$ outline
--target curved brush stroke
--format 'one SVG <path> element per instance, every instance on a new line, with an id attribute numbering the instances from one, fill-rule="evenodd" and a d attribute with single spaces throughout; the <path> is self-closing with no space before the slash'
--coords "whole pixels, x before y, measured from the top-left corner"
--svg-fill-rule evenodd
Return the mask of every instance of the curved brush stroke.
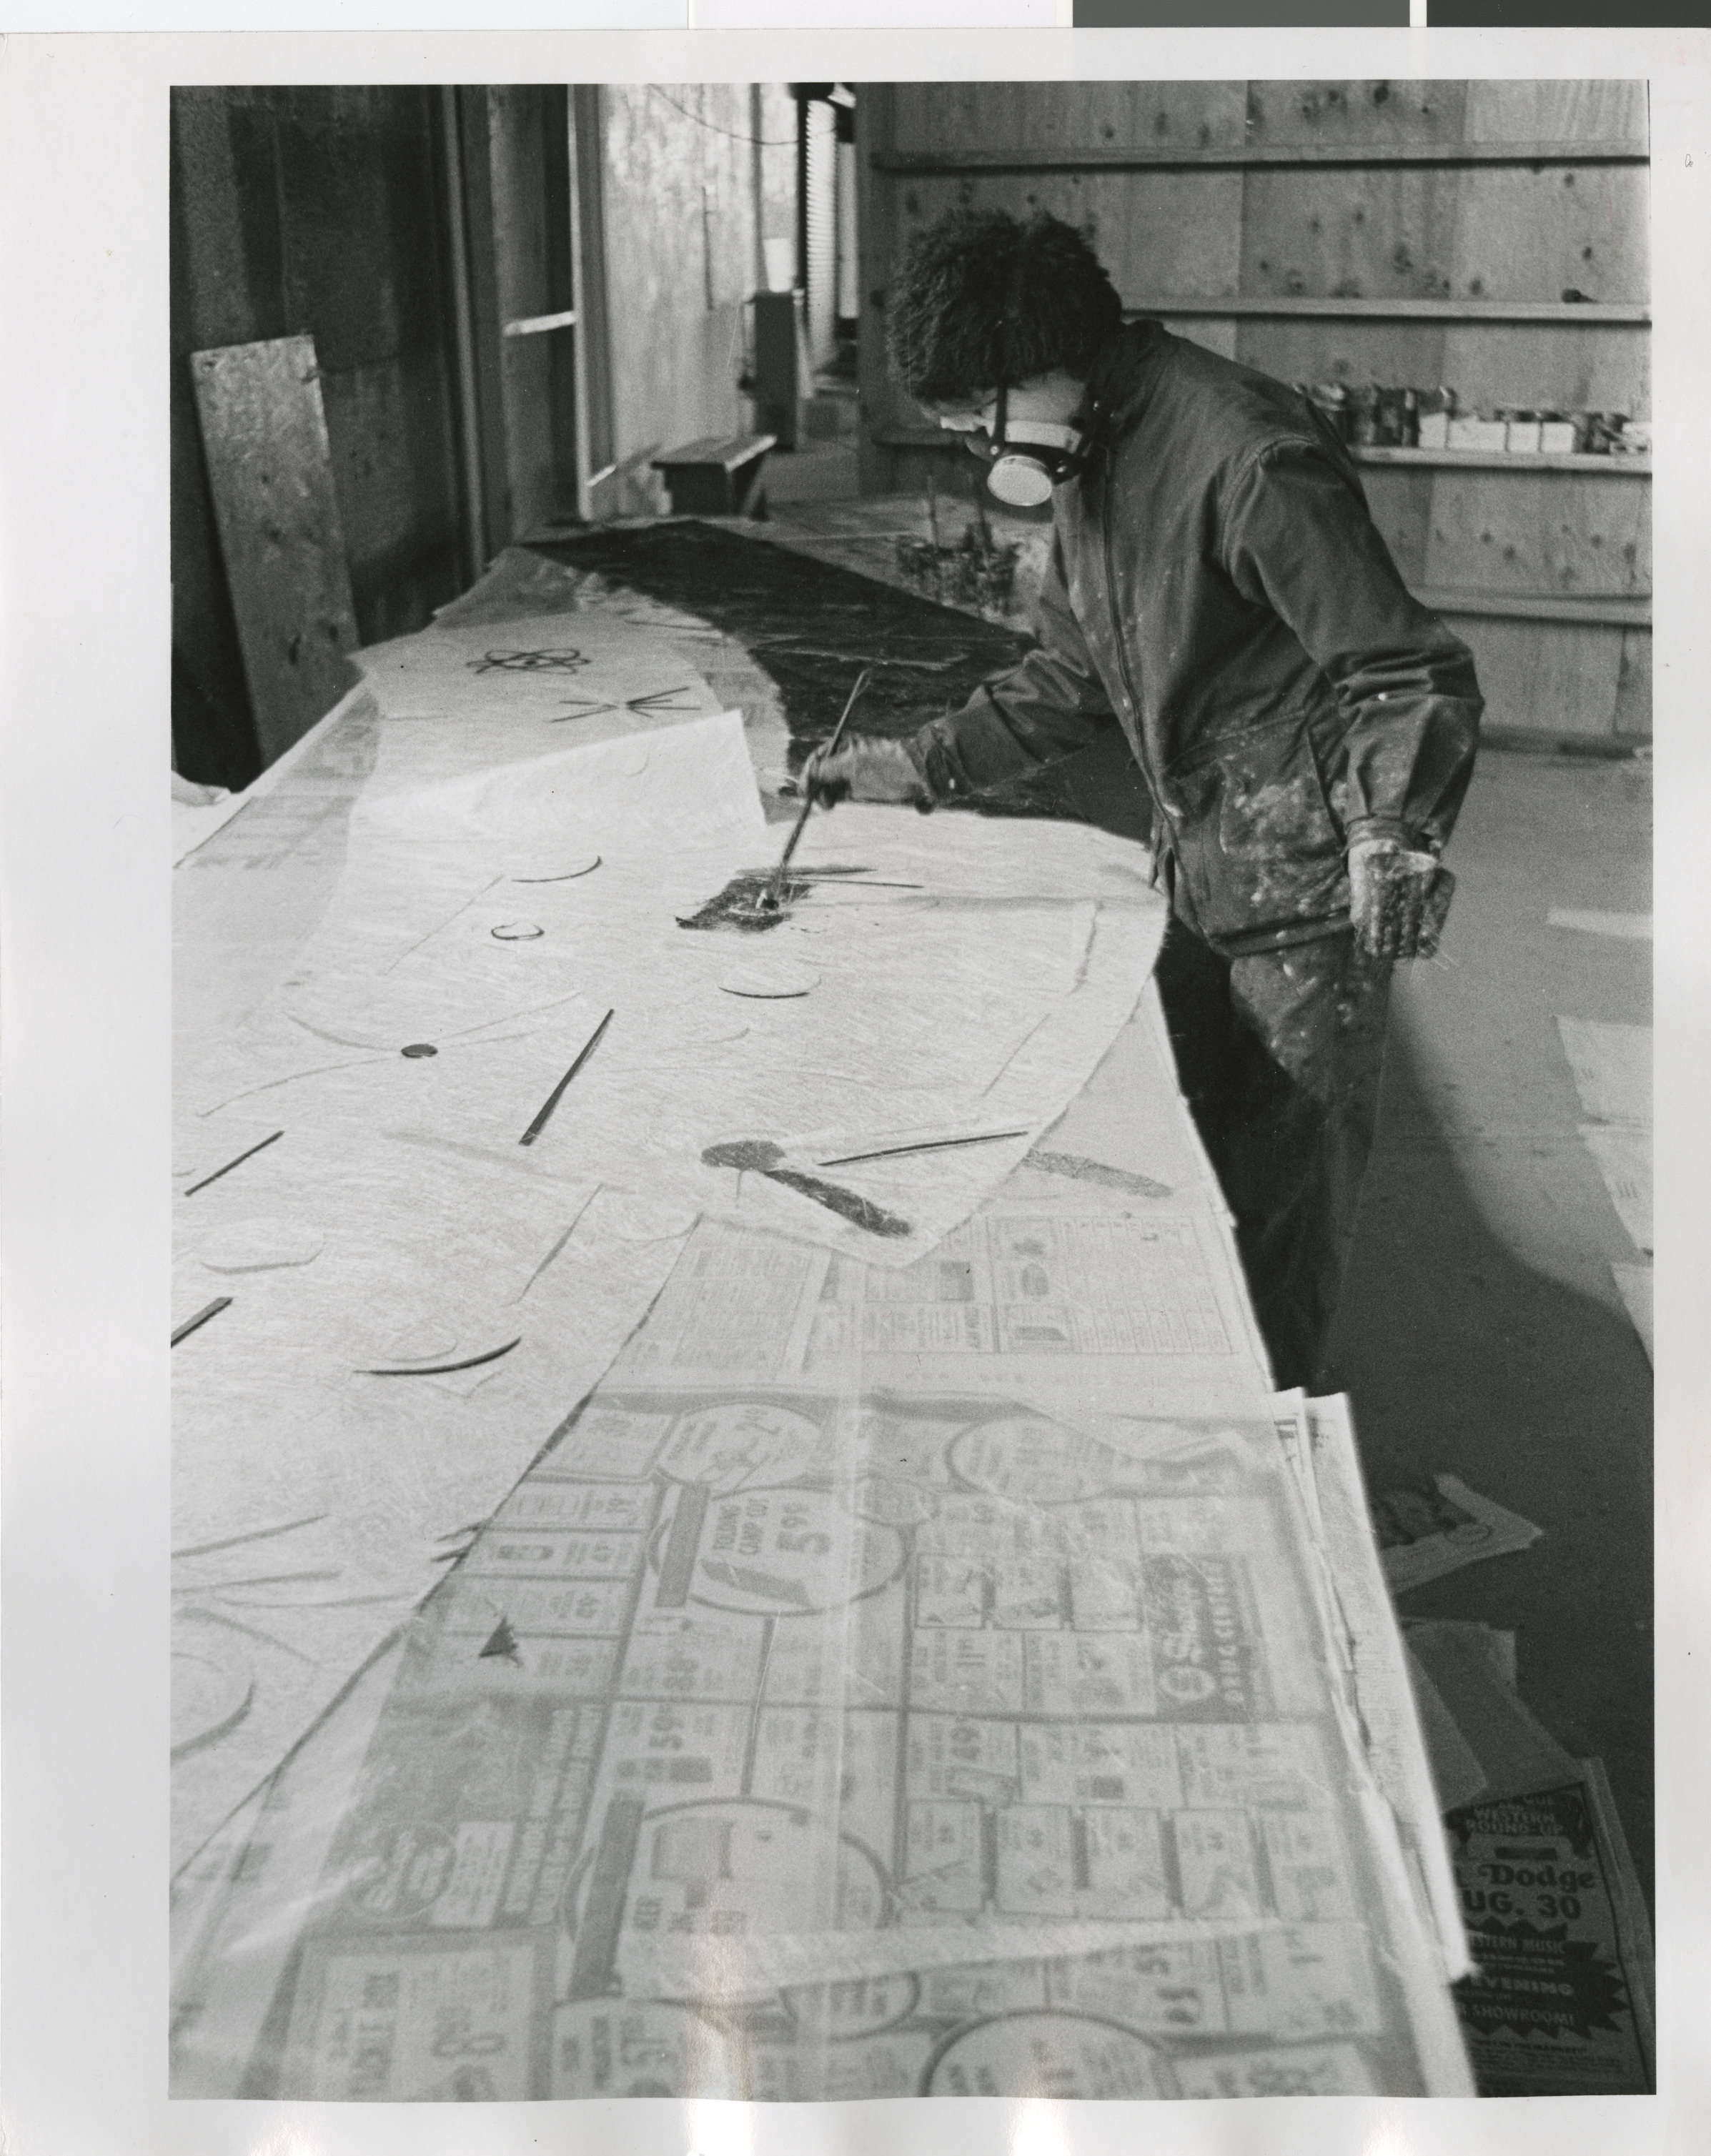
<path id="1" fill-rule="evenodd" d="M 478 1367 L 501 1358 L 520 1343 L 521 1335 L 501 1346 L 475 1357 L 450 1363 L 402 1367 L 383 1367 L 365 1369 L 358 1373 L 388 1377 L 405 1377 L 450 1373 Z"/>
<path id="2" fill-rule="evenodd" d="M 205 1555 L 243 1543 L 272 1537 L 321 1521 L 331 1517 L 327 1512 L 315 1515 L 306 1516 L 274 1526 L 249 1531 L 200 1544 L 186 1546 L 173 1550 L 169 1553 L 173 1559 Z"/>
<path id="3" fill-rule="evenodd" d="M 194 1621 L 222 1626 L 267 1644 L 311 1666 L 315 1666 L 317 1657 L 303 1652 L 289 1643 L 263 1630 L 243 1623 L 221 1612 L 198 1608 L 181 1609 L 175 1613 L 177 1621 Z"/>
<path id="4" fill-rule="evenodd" d="M 220 1722 L 172 1747 L 169 1756 L 174 1764 L 220 1741 L 245 1718 L 254 1697 L 256 1681 L 252 1678 L 239 1706 Z"/>

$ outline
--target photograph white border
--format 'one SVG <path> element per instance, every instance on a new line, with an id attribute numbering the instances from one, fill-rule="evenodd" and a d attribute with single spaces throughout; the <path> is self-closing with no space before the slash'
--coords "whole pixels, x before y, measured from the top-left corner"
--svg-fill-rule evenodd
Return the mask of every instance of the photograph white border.
<path id="1" fill-rule="evenodd" d="M 1704 1072 L 1711 1068 L 1711 34 L 1627 30 L 532 33 L 9 38 L 0 57 L 0 2146 L 8 2156 L 430 2156 L 431 2152 L 623 2151 L 628 2156 L 1264 2151 L 1264 2156 L 1645 2156 L 1703 2145 L 1711 2130 L 1711 1947 L 1704 1792 L 1711 1786 L 1711 1487 L 1698 1460 L 1711 1380 Z M 1311 2099 L 1226 2104 L 1061 2105 L 968 2101 L 837 2107 L 633 2102 L 436 2107 L 167 2102 L 167 1296 L 170 1088 L 167 90 L 175 83 L 1648 75 L 1652 83 L 1657 547 L 1657 1706 L 1660 2090 L 1656 2097 L 1474 2101 Z"/>

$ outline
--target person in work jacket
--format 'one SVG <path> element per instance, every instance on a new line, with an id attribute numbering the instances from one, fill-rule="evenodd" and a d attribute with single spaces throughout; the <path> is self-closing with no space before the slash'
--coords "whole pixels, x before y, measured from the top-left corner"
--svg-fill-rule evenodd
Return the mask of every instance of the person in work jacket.
<path id="1" fill-rule="evenodd" d="M 967 799 L 1121 726 L 1150 798 L 1154 861 L 1173 907 L 1156 973 L 1183 1088 L 1228 1203 L 1277 1383 L 1317 1385 L 1372 1140 L 1392 963 L 1434 951 L 1454 880 L 1437 862 L 1471 779 L 1482 703 L 1468 649 L 1404 588 L 1341 440 L 1301 393 L 1141 321 L 1127 324 L 1111 282 L 1082 234 L 1056 219 L 958 211 L 917 239 L 887 299 L 889 346 L 902 386 L 988 459 L 993 493 L 1015 504 L 1051 501 L 1055 542 L 1036 614 L 1037 647 L 956 711 L 900 740 L 859 736 L 809 759 L 804 783 L 816 798 L 907 801 L 923 808 Z"/>

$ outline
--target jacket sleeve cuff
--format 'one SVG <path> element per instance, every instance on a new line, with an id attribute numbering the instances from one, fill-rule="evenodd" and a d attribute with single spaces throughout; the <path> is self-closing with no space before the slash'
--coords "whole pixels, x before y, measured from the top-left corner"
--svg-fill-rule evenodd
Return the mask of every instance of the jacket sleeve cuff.
<path id="1" fill-rule="evenodd" d="M 960 711 L 922 727 L 909 742 L 910 752 L 935 800 L 942 802 L 972 796 L 1034 767 L 1038 759 L 1030 756 L 1005 723 L 984 690 Z"/>
<path id="2" fill-rule="evenodd" d="M 1398 818 L 1375 814 L 1353 819 L 1347 826 L 1347 843 L 1350 850 L 1359 845 L 1377 841 L 1392 840 L 1405 847 L 1437 850 L 1433 842 L 1410 830 Z"/>

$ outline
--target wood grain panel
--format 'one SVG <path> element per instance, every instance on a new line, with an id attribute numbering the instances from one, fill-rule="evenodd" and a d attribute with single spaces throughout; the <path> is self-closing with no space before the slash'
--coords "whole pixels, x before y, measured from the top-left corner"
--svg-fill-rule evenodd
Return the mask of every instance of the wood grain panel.
<path id="1" fill-rule="evenodd" d="M 1345 146 L 1400 142 L 1453 145 L 1462 139 L 1468 85 L 1456 80 L 1369 80 L 1333 81 L 1258 81 L 1247 84 L 1247 140 L 1255 146 Z"/>
<path id="2" fill-rule="evenodd" d="M 1412 588 L 1425 583 L 1433 480 L 1431 470 L 1392 468 L 1364 469 L 1359 475 L 1372 517 L 1391 553 L 1403 580 Z"/>
<path id="3" fill-rule="evenodd" d="M 414 586 L 455 557 L 458 507 L 450 398 L 441 352 L 430 349 L 321 379 L 329 451 L 360 642 L 374 643 L 419 627 L 430 607 L 444 603 L 457 588 L 454 580 L 425 595 Z"/>
<path id="4" fill-rule="evenodd" d="M 1374 381 L 1393 386 L 1435 387 L 1444 379 L 1446 331 L 1436 322 L 1286 321 L 1243 321 L 1238 325 L 1237 356 L 1245 363 L 1285 382 L 1338 381 L 1353 385 Z"/>
<path id="5" fill-rule="evenodd" d="M 688 84 L 665 86 L 681 111 L 645 85 L 609 85 L 604 95 L 604 237 L 614 296 L 610 321 L 614 458 L 624 464 L 705 435 L 736 432 L 742 423 L 734 355 L 741 350 L 741 300 L 748 286 L 753 240 L 751 177 L 746 85 Z"/>
<path id="6" fill-rule="evenodd" d="M 1571 289 L 1600 302 L 1643 302 L 1648 299 L 1647 216 L 1649 170 L 1642 166 L 1566 168 L 1471 167 L 1457 175 L 1455 228 L 1447 251 L 1452 289 L 1457 295 L 1559 301 Z"/>
<path id="7" fill-rule="evenodd" d="M 1451 617 L 1448 624 L 1471 649 L 1486 705 L 1485 723 L 1557 735 L 1611 735 L 1616 729 L 1617 683 L 1624 638 L 1634 633 L 1611 627 L 1577 627 L 1479 617 Z"/>
<path id="8" fill-rule="evenodd" d="M 919 81 L 857 85 L 857 127 L 862 159 L 876 154 L 931 152 L 938 147 L 933 135 L 933 100 L 938 85 Z M 882 100 L 886 115 L 882 141 L 873 123 Z"/>
<path id="9" fill-rule="evenodd" d="M 1168 325 L 1170 333 L 1228 359 L 1236 359 L 1237 324 L 1225 317 L 1174 317 Z"/>
<path id="10" fill-rule="evenodd" d="M 909 178 L 898 182 L 897 243 L 902 246 L 955 207 L 1001 208 L 1020 218 L 1046 212 L 1087 232 L 1119 290 L 1126 295 L 1151 292 L 1210 299 L 1232 295 L 1236 288 L 1241 240 L 1241 175 L 1233 172 L 1174 172 L 1132 174 L 1060 172 L 1046 174 L 988 174 Z"/>
<path id="11" fill-rule="evenodd" d="M 306 732 L 343 694 L 352 676 L 345 654 L 357 645 L 357 629 L 313 338 L 300 336 L 192 353 L 192 375 L 222 549 L 263 762 L 270 762 Z"/>
<path id="12" fill-rule="evenodd" d="M 872 159 L 891 151 L 904 125 L 915 126 L 924 100 L 920 85 L 856 85 L 856 131 L 857 237 L 861 305 L 857 348 L 859 418 L 857 447 L 858 483 L 863 495 L 889 494 L 897 485 L 897 457 L 876 436 L 896 421 L 899 400 L 890 375 L 886 345 L 885 297 L 899 233 L 902 187 L 895 179 L 875 168 Z"/>
<path id="13" fill-rule="evenodd" d="M 1616 710 L 1616 731 L 1620 734 L 1650 739 L 1652 733 L 1652 638 L 1650 630 L 1631 629 L 1623 633 Z"/>
<path id="14" fill-rule="evenodd" d="M 1573 140 L 1644 144 L 1648 138 L 1647 86 L 1644 80 L 1493 80 L 1472 81 L 1467 87 L 1465 133 L 1469 142 Z"/>
<path id="15" fill-rule="evenodd" d="M 1291 295 L 1349 298 L 1433 298 L 1444 295 L 1451 287 L 1457 224 L 1457 175 L 1418 167 L 1333 169 L 1255 168 L 1245 172 L 1241 290 L 1258 296 Z"/>
<path id="16" fill-rule="evenodd" d="M 1452 326 L 1444 336 L 1443 376 L 1470 411 L 1489 411 L 1501 406 L 1562 410 L 1618 411 L 1634 418 L 1649 417 L 1651 340 L 1647 329 L 1608 326 Z"/>
<path id="17" fill-rule="evenodd" d="M 1651 589 L 1649 490 L 1643 482 L 1574 474 L 1439 471 L 1435 474 L 1426 581 L 1435 585 L 1541 593 L 1641 594 Z"/>

